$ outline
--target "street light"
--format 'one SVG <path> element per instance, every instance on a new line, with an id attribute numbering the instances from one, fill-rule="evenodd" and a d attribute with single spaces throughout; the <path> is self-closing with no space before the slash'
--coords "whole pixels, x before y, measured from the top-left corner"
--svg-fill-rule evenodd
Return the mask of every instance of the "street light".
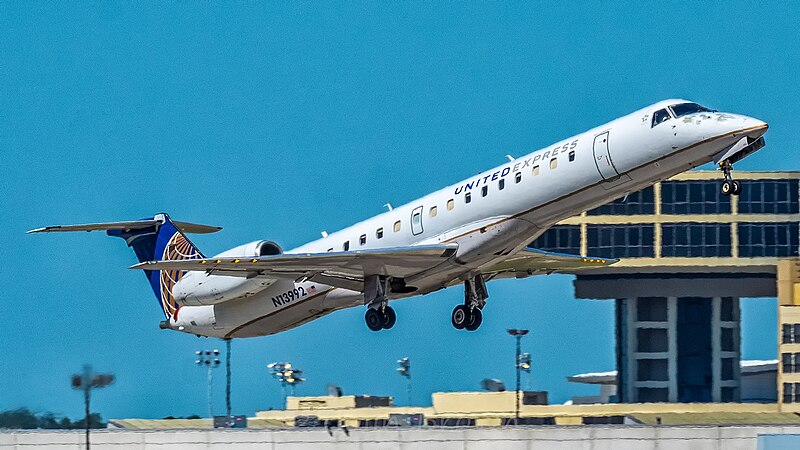
<path id="1" fill-rule="evenodd" d="M 219 367 L 221 363 L 219 357 L 220 352 L 216 349 L 212 350 L 204 350 L 196 351 L 195 354 L 197 358 L 194 362 L 200 367 L 207 367 L 207 381 L 208 385 L 207 387 L 208 417 L 213 419 L 213 399 L 212 392 L 213 380 L 212 369 Z"/>
<path id="2" fill-rule="evenodd" d="M 516 339 L 516 355 L 515 359 L 516 379 L 516 402 L 515 417 L 516 419 L 515 424 L 519 424 L 520 408 L 520 371 L 523 370 L 523 366 L 521 358 L 521 338 L 527 334 L 528 334 L 529 330 L 523 329 L 508 329 L 507 332 Z M 528 359 L 526 371 L 530 370 L 530 365 L 529 354 Z"/>
<path id="3" fill-rule="evenodd" d="M 90 400 L 91 390 L 97 388 L 102 388 L 113 384 L 116 377 L 112 374 L 101 374 L 93 373 L 90 365 L 84 365 L 82 374 L 73 374 L 71 378 L 71 388 L 83 391 L 85 406 L 85 433 L 86 449 L 89 450 L 90 446 Z"/>
<path id="4" fill-rule="evenodd" d="M 410 363 L 410 359 L 407 357 L 403 357 L 396 362 L 400 366 L 396 369 L 399 374 L 407 379 L 407 394 L 408 406 L 412 406 L 412 387 L 411 382 Z"/>
<path id="5" fill-rule="evenodd" d="M 267 368 L 270 369 L 273 376 L 280 381 L 284 393 L 284 397 L 286 397 L 286 387 L 288 386 L 291 388 L 293 397 L 295 394 L 295 386 L 300 383 L 304 382 L 305 378 L 300 377 L 304 371 L 294 368 L 290 362 L 274 362 L 267 365 Z"/>

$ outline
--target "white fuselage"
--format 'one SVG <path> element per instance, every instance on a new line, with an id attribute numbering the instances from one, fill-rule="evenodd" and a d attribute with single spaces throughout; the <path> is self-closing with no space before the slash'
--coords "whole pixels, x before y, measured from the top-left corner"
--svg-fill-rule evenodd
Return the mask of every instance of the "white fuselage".
<path id="1" fill-rule="evenodd" d="M 457 243 L 457 253 L 444 263 L 406 279 L 418 291 L 404 296 L 425 294 L 451 285 L 511 256 L 559 221 L 708 162 L 717 154 L 739 141 L 743 136 L 760 137 L 768 128 L 764 122 L 745 116 L 713 112 L 693 113 L 653 125 L 653 114 L 669 106 L 687 102 L 682 100 L 666 100 L 521 157 L 294 249 L 285 253 L 311 253 L 397 247 L 425 244 Z M 193 334 L 223 337 L 246 337 L 273 334 L 299 325 L 336 310 L 364 304 L 362 293 L 315 283 L 252 279 L 189 271 L 175 288 L 183 293 L 184 305 L 170 326 Z M 243 246 L 223 254 L 230 256 L 247 250 Z"/>

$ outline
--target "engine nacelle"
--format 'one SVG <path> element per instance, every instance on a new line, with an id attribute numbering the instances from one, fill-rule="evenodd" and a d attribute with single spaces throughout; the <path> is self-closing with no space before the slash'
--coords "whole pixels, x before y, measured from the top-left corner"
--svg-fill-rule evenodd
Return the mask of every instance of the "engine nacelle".
<path id="1" fill-rule="evenodd" d="M 272 241 L 260 240 L 241 245 L 214 256 L 217 257 L 237 257 L 241 256 L 250 257 L 254 257 L 278 255 L 283 253 L 283 251 L 279 245 Z"/>
<path id="2" fill-rule="evenodd" d="M 197 271 L 190 271 L 173 287 L 173 295 L 178 305 L 193 306 L 212 305 L 239 298 L 244 298 L 252 296 L 268 287 L 277 281 L 256 277 L 249 279 L 243 276 L 229 276 Z M 283 253 L 282 248 L 272 241 L 255 241 L 231 249 L 214 256 L 217 257 L 254 257 L 278 255 Z"/>

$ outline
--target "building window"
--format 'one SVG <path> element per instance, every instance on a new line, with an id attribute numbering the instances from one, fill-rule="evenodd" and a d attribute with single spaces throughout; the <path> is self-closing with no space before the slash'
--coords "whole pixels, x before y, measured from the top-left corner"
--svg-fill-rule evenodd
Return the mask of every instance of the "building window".
<path id="1" fill-rule="evenodd" d="M 448 199 L 446 206 L 448 211 L 449 210 L 453 210 L 454 208 L 454 201 L 455 200 L 451 199 L 449 201 Z"/>
<path id="2" fill-rule="evenodd" d="M 720 351 L 735 351 L 735 342 L 734 329 L 732 328 L 722 327 L 720 335 Z"/>
<path id="3" fill-rule="evenodd" d="M 505 181 L 504 179 L 500 179 L 498 182 L 498 190 L 503 190 L 505 185 Z"/>
<path id="4" fill-rule="evenodd" d="M 394 232 L 399 232 L 401 229 L 401 220 L 400 222 L 399 220 L 394 223 L 393 228 Z"/>
<path id="5" fill-rule="evenodd" d="M 570 151 L 568 155 L 568 158 L 569 162 L 573 162 L 575 159 L 575 151 Z"/>
<path id="6" fill-rule="evenodd" d="M 654 224 L 633 224 L 629 225 L 587 225 L 587 254 L 591 256 L 621 258 L 626 257 L 654 257 Z"/>
<path id="7" fill-rule="evenodd" d="M 530 244 L 531 247 L 547 251 L 576 255 L 580 255 L 580 249 L 581 239 L 580 226 L 572 225 L 559 225 L 551 228 Z"/>
<path id="8" fill-rule="evenodd" d="M 729 403 L 730 402 L 736 402 L 737 400 L 735 395 L 736 393 L 736 387 L 721 387 L 721 399 L 720 397 L 721 402 Z"/>
<path id="9" fill-rule="evenodd" d="M 662 214 L 727 214 L 731 213 L 730 197 L 721 194 L 717 181 L 708 181 L 695 180 L 691 181 L 677 181 L 663 182 L 661 186 Z"/>
<path id="10" fill-rule="evenodd" d="M 661 402 L 668 402 L 668 388 L 637 388 L 638 402 L 642 403 Z"/>
<path id="11" fill-rule="evenodd" d="M 343 247 L 343 251 L 348 251 L 349 249 L 349 241 L 345 241 L 343 244 L 342 249 Z"/>
<path id="12" fill-rule="evenodd" d="M 798 237 L 799 228 L 797 222 L 786 222 L 782 223 L 742 223 L 738 224 L 739 246 L 739 257 L 781 257 L 798 256 L 798 248 L 800 244 Z"/>
<path id="13" fill-rule="evenodd" d="M 637 352 L 647 353 L 666 352 L 668 351 L 668 336 L 667 329 L 663 328 L 637 328 L 636 332 L 637 336 Z"/>
<path id="14" fill-rule="evenodd" d="M 584 416 L 582 419 L 582 423 L 585 425 L 596 425 L 619 424 L 624 424 L 625 416 Z"/>
<path id="15" fill-rule="evenodd" d="M 800 324 L 782 324 L 782 344 L 800 343 Z"/>
<path id="16" fill-rule="evenodd" d="M 429 216 L 432 217 L 436 217 L 438 213 L 438 209 L 437 206 L 432 206 L 429 211 Z"/>
<path id="17" fill-rule="evenodd" d="M 637 359 L 637 375 L 638 381 L 668 381 L 668 359 Z"/>
<path id="18" fill-rule="evenodd" d="M 718 257 L 731 256 L 731 224 L 713 223 L 683 223 L 662 224 L 662 257 Z"/>
<path id="19" fill-rule="evenodd" d="M 794 359 L 794 355 L 791 353 L 781 353 L 781 364 L 783 373 L 794 373 L 794 366 L 795 368 Z"/>
<path id="20" fill-rule="evenodd" d="M 795 214 L 800 212 L 800 201 L 798 198 L 798 180 L 747 180 L 743 190 L 739 197 L 738 204 L 738 209 L 740 214 Z"/>
<path id="21" fill-rule="evenodd" d="M 783 386 L 783 403 L 793 403 L 794 397 L 793 393 L 794 389 L 794 384 L 792 383 L 784 383 Z"/>
<path id="22" fill-rule="evenodd" d="M 734 380 L 734 370 L 736 359 L 734 358 L 721 358 L 721 380 L 725 381 L 730 380 Z"/>
<path id="23" fill-rule="evenodd" d="M 367 241 L 367 238 L 366 234 L 362 234 L 359 239 L 359 243 L 361 246 L 365 245 Z"/>
<path id="24" fill-rule="evenodd" d="M 382 239 L 383 235 L 384 235 L 384 231 L 382 227 L 376 230 L 376 238 L 378 239 Z"/>
<path id="25" fill-rule="evenodd" d="M 484 185 L 481 190 L 481 195 L 482 197 L 486 197 L 488 193 L 488 186 Z"/>
<path id="26" fill-rule="evenodd" d="M 550 161 L 550 169 L 556 169 L 557 167 L 558 162 L 557 158 L 552 158 Z"/>
<path id="27" fill-rule="evenodd" d="M 467 204 L 471 202 L 471 193 L 467 192 L 469 193 L 465 193 L 464 199 Z"/>
<path id="28" fill-rule="evenodd" d="M 640 322 L 666 322 L 668 319 L 668 299 L 665 297 L 640 297 L 636 303 L 637 315 L 636 319 Z"/>
<path id="29" fill-rule="evenodd" d="M 520 183 L 522 179 L 522 174 L 521 172 L 517 172 L 515 175 L 515 183 Z"/>
<path id="30" fill-rule="evenodd" d="M 737 315 L 736 313 L 736 303 L 732 297 L 722 297 L 720 304 L 720 320 L 729 322 L 734 321 Z"/>
<path id="31" fill-rule="evenodd" d="M 532 171 L 532 175 L 536 176 L 539 175 L 540 171 L 540 169 L 538 165 L 537 165 L 533 167 Z"/>
<path id="32" fill-rule="evenodd" d="M 588 215 L 630 215 L 655 214 L 654 189 L 651 187 L 638 192 L 630 193 L 626 196 L 617 199 L 607 204 L 594 209 L 587 212 Z"/>

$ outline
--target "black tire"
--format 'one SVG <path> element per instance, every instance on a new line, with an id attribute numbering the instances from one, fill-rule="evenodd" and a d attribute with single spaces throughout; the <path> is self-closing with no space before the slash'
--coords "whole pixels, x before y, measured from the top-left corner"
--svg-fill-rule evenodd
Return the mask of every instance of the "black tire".
<path id="1" fill-rule="evenodd" d="M 725 180 L 721 185 L 720 190 L 722 194 L 726 196 L 730 196 L 733 192 L 734 188 L 734 183 L 730 180 Z"/>
<path id="2" fill-rule="evenodd" d="M 735 180 L 731 183 L 733 183 L 732 195 L 738 196 L 741 192 L 742 188 L 741 182 Z"/>
<path id="3" fill-rule="evenodd" d="M 391 307 L 387 306 L 384 309 L 384 313 L 383 317 L 384 321 L 382 327 L 384 329 L 391 329 L 395 324 L 397 319 L 395 311 Z"/>
<path id="4" fill-rule="evenodd" d="M 365 321 L 369 329 L 373 331 L 378 331 L 383 329 L 384 319 L 382 314 L 375 309 L 371 308 L 368 308 L 365 317 Z"/>
<path id="5" fill-rule="evenodd" d="M 469 331 L 473 331 L 477 330 L 480 326 L 482 322 L 482 313 L 480 309 L 474 308 L 470 316 L 467 324 L 464 328 Z"/>
<path id="6" fill-rule="evenodd" d="M 469 321 L 470 317 L 468 308 L 464 305 L 459 305 L 454 308 L 451 317 L 451 322 L 453 326 L 457 329 L 464 329 Z"/>

